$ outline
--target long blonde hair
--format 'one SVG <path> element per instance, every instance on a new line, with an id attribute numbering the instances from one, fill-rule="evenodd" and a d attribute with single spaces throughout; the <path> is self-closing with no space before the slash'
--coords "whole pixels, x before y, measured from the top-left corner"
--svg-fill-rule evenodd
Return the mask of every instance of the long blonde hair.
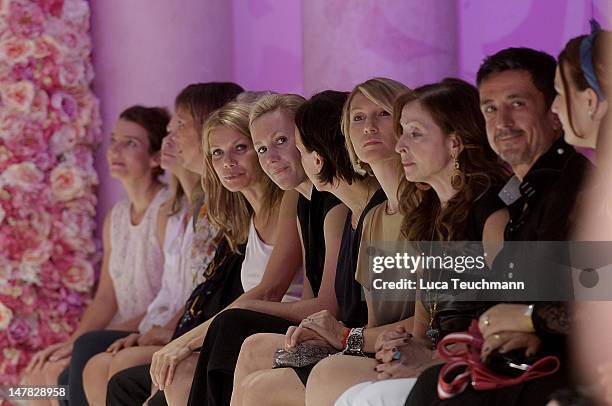
<path id="1" fill-rule="evenodd" d="M 393 111 L 394 100 L 400 95 L 411 90 L 403 84 L 392 79 L 377 77 L 368 80 L 355 86 L 345 103 L 343 109 L 341 123 L 342 131 L 345 137 L 345 143 L 355 171 L 363 175 L 368 174 L 372 174 L 372 170 L 368 164 L 360 161 L 356 154 L 350 138 L 350 106 L 355 95 L 359 93 L 363 94 L 367 99 L 384 109 L 391 115 Z"/>
<path id="2" fill-rule="evenodd" d="M 213 112 L 205 122 L 202 132 L 202 146 L 204 153 L 204 169 L 202 177 L 202 187 L 206 192 L 206 201 L 209 219 L 210 223 L 219 228 L 220 232 L 228 241 L 232 250 L 238 253 L 238 245 L 247 242 L 250 219 L 254 210 L 242 193 L 228 191 L 222 184 L 213 166 L 209 141 L 210 133 L 215 129 L 223 127 L 232 129 L 251 139 L 249 128 L 249 106 L 245 104 L 236 102 L 231 102 L 223 107 Z M 264 200 L 262 206 L 266 211 L 263 216 L 269 216 L 278 206 L 282 197 L 282 192 L 261 169 L 260 177 L 257 181 L 265 184 Z"/>

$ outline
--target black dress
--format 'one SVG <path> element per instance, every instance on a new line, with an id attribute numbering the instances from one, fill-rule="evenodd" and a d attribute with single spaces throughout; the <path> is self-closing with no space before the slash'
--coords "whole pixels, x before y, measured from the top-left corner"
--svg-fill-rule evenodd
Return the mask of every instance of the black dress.
<path id="1" fill-rule="evenodd" d="M 233 384 L 233 376 L 240 349 L 245 339 L 251 335 L 258 333 L 275 333 L 284 334 L 290 325 L 296 325 L 292 321 L 262 313 L 240 309 L 228 309 L 218 315 L 211 324 L 202 347 L 196 368 L 189 398 L 189 405 L 224 405 L 230 402 Z M 325 256 L 324 221 L 330 210 L 341 202 L 336 197 L 326 192 L 320 192 L 313 188 L 310 201 L 302 196 L 298 200 L 297 211 L 305 253 L 305 272 L 314 294 L 318 295 L 324 266 Z"/>

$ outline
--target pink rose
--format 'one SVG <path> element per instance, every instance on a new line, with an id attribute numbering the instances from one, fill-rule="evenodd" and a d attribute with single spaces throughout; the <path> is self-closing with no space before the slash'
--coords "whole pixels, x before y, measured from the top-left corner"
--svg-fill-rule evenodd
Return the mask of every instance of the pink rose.
<path id="1" fill-rule="evenodd" d="M 75 118 L 77 114 L 77 103 L 73 96 L 67 93 L 63 92 L 55 92 L 51 97 L 51 106 L 59 112 L 62 120 L 67 122 Z"/>
<path id="2" fill-rule="evenodd" d="M 10 38 L 0 43 L 0 56 L 3 60 L 8 61 L 15 63 L 27 62 L 28 58 L 32 55 L 34 47 L 31 40 L 12 37 L 8 37 Z"/>
<path id="3" fill-rule="evenodd" d="M 65 0 L 63 8 L 63 19 L 71 22 L 78 26 L 81 30 L 85 31 L 85 32 L 89 30 L 89 18 L 90 12 L 89 7 L 89 3 L 85 1 L 79 0 Z"/>
<path id="4" fill-rule="evenodd" d="M 15 155 L 22 159 L 27 159 L 47 151 L 47 146 L 45 141 L 43 138 L 43 129 L 41 124 L 33 120 L 25 123 L 19 133 L 9 133 L 5 141 L 5 146 Z"/>
<path id="5" fill-rule="evenodd" d="M 12 1 L 9 7 L 8 24 L 10 29 L 15 35 L 23 37 L 35 37 L 41 34 L 44 29 L 45 17 L 39 6 L 32 2 L 22 2 Z"/>
<path id="6" fill-rule="evenodd" d="M 85 185 L 80 173 L 74 166 L 63 164 L 61 164 L 52 170 L 50 177 L 51 184 L 51 188 L 54 198 L 59 201 L 68 201 L 83 195 Z"/>
<path id="7" fill-rule="evenodd" d="M 22 130 L 24 125 L 28 120 L 27 116 L 20 112 L 14 110 L 8 111 L 4 111 L 0 110 L 0 139 L 5 139 L 12 135 L 16 135 L 20 134 Z"/>
<path id="8" fill-rule="evenodd" d="M 34 85 L 29 81 L 23 80 L 16 83 L 7 84 L 2 86 L 1 95 L 3 100 L 7 107 L 23 112 L 29 112 L 34 96 Z"/>
<path id="9" fill-rule="evenodd" d="M 63 125 L 55 131 L 51 137 L 50 142 L 50 149 L 53 154 L 58 155 L 70 150 L 75 146 L 77 135 L 77 130 L 73 127 Z"/>
<path id="10" fill-rule="evenodd" d="M 1 301 L 0 303 L 0 331 L 4 330 L 8 327 L 11 322 L 13 317 L 13 313 L 9 307 L 5 306 Z"/>
<path id="11" fill-rule="evenodd" d="M 55 17 L 60 17 L 62 13 L 62 9 L 64 4 L 64 0 L 37 0 L 38 3 L 45 12 Z"/>
<path id="12" fill-rule="evenodd" d="M 7 259 L 2 258 L 1 260 L 0 258 L 0 280 L 7 281 L 7 282 L 11 280 L 13 276 L 13 271 L 14 267 L 11 261 L 5 260 Z"/>
<path id="13" fill-rule="evenodd" d="M 94 282 L 94 271 L 92 266 L 89 262 L 79 258 L 75 258 L 71 266 L 62 276 L 62 281 L 66 287 L 67 287 L 78 292 L 89 292 L 93 286 Z"/>
<path id="14" fill-rule="evenodd" d="M 33 56 L 39 59 L 44 58 L 48 56 L 55 56 L 58 52 L 59 45 L 55 39 L 48 35 L 44 34 L 38 38 L 34 41 Z"/>
<path id="15" fill-rule="evenodd" d="M 15 318 L 8 328 L 8 335 L 9 341 L 14 345 L 18 345 L 23 343 L 27 341 L 29 337 L 31 330 L 30 324 L 22 318 Z"/>
<path id="16" fill-rule="evenodd" d="M 0 17 L 4 17 L 8 14 L 9 8 L 8 10 L 9 0 L 0 0 Z"/>
<path id="17" fill-rule="evenodd" d="M 5 170 L 0 177 L 0 183 L 21 188 L 25 190 L 34 190 L 39 189 L 44 178 L 44 176 L 32 162 L 23 162 L 21 163 L 12 165 Z"/>
<path id="18" fill-rule="evenodd" d="M 34 248 L 25 250 L 22 257 L 22 265 L 32 265 L 39 266 L 48 261 L 51 255 L 53 247 L 52 243 L 48 240 L 44 240 L 40 245 Z"/>
<path id="19" fill-rule="evenodd" d="M 2 145 L 0 145 L 0 173 L 2 173 L 7 167 L 16 162 L 14 158 L 14 156 L 7 148 Z"/>
<path id="20" fill-rule="evenodd" d="M 44 89 L 40 89 L 35 95 L 30 108 L 30 112 L 28 116 L 30 119 L 39 120 L 41 121 L 46 119 L 48 115 L 49 97 L 47 93 Z"/>
<path id="21" fill-rule="evenodd" d="M 59 82 L 62 86 L 70 88 L 80 86 L 85 84 L 85 68 L 83 62 L 80 60 L 72 60 L 66 62 L 60 66 L 59 73 Z"/>

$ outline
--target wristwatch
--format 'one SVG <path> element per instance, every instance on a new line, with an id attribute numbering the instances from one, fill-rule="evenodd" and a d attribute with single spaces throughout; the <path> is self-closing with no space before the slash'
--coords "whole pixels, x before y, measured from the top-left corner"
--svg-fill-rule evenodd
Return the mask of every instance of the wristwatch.
<path id="1" fill-rule="evenodd" d="M 343 352 L 344 356 L 345 355 L 366 356 L 363 352 L 364 342 L 364 332 L 365 327 L 360 327 L 356 328 L 352 328 L 350 331 L 346 341 L 346 346 Z"/>

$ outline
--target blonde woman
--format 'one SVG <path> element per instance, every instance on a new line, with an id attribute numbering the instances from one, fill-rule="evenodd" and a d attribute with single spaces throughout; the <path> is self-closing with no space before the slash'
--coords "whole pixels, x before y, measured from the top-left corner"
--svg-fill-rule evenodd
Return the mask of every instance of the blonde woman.
<path id="1" fill-rule="evenodd" d="M 273 246 L 277 239 L 277 229 L 278 215 L 282 192 L 264 173 L 259 164 L 254 150 L 248 125 L 249 106 L 233 102 L 212 113 L 205 123 L 202 133 L 202 145 L 204 156 L 203 188 L 207 191 L 206 202 L 210 223 L 217 227 L 233 252 L 239 252 L 242 244 L 246 244 L 240 277 L 258 270 L 262 275 Z M 196 367 L 197 355 L 192 352 L 200 347 L 213 317 L 169 343 L 153 355 L 150 371 L 153 384 L 162 391 L 172 383 L 176 368 L 180 365 L 188 370 Z M 173 381 L 185 390 L 176 390 L 172 392 L 180 394 L 188 391 L 190 381 L 182 379 Z M 181 403 L 170 396 L 168 403 Z M 244 291 L 249 289 L 244 284 L 245 278 L 241 278 Z"/>

